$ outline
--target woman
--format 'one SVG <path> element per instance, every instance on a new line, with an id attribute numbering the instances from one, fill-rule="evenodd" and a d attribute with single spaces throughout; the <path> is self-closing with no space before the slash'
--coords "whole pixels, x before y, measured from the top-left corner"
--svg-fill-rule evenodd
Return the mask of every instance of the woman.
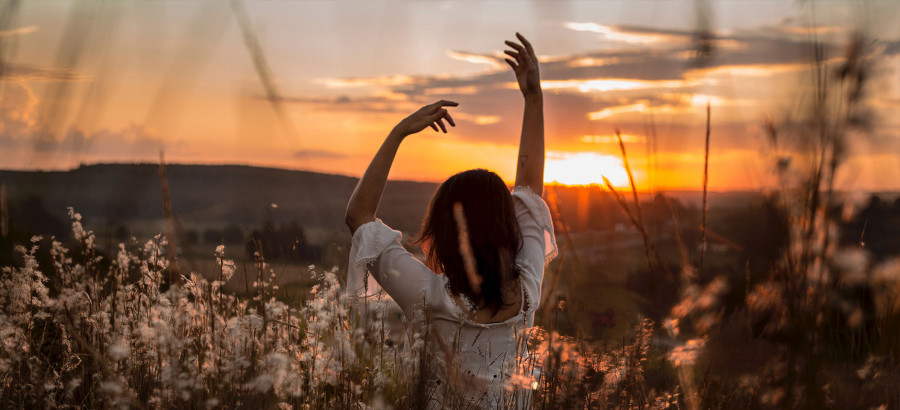
<path id="1" fill-rule="evenodd" d="M 399 123 L 387 137 L 352 194 L 346 212 L 346 222 L 353 236 L 348 277 L 348 290 L 370 296 L 380 285 L 413 321 L 422 308 L 427 309 L 428 326 L 432 327 L 434 358 L 440 364 L 434 372 L 429 407 L 452 406 L 498 407 L 511 403 L 504 386 L 510 375 L 509 365 L 522 353 L 517 351 L 517 330 L 531 326 L 538 305 L 544 266 L 557 252 L 549 211 L 542 199 L 544 157 L 543 106 L 537 59 L 530 43 L 517 32 L 521 44 L 508 41 L 507 62 L 512 68 L 525 101 L 515 185 L 512 195 L 497 174 L 484 170 L 471 170 L 452 176 L 439 187 L 430 203 L 419 239 L 428 261 L 423 265 L 402 247 L 399 232 L 389 228 L 375 216 L 394 156 L 403 140 L 427 127 L 447 133 L 445 122 L 456 126 L 446 107 L 458 106 L 454 101 L 440 101 L 422 108 Z M 451 354 L 435 354 L 440 350 L 452 350 Z M 519 396 L 518 405 L 525 405 Z"/>

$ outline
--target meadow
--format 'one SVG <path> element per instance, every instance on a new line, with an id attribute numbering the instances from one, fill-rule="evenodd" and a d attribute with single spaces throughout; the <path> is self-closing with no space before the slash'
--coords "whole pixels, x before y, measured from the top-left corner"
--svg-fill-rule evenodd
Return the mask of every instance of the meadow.
<path id="1" fill-rule="evenodd" d="M 314 280 L 313 288 L 280 287 L 275 280 L 276 268 L 257 255 L 247 274 L 253 275 L 249 293 L 222 290 L 238 270 L 224 245 L 216 250 L 211 272 L 179 272 L 169 257 L 171 250 L 165 236 L 120 245 L 117 253 L 105 257 L 97 248 L 95 235 L 81 224 L 81 215 L 70 209 L 71 250 L 55 238 L 33 237 L 29 246 L 16 246 L 18 264 L 3 268 L 0 289 L 2 351 L 0 355 L 0 400 L 9 407 L 236 408 L 416 408 L 433 393 L 424 376 L 429 364 L 427 330 L 401 321 L 399 312 L 385 299 L 373 299 L 361 306 L 342 292 L 338 269 L 304 268 Z M 524 389 L 532 391 L 532 408 L 894 408 L 899 404 L 897 355 L 900 344 L 900 260 L 896 256 L 877 260 L 858 246 L 838 245 L 835 229 L 791 224 L 789 245 L 768 273 L 732 272 L 686 264 L 663 267 L 651 256 L 651 265 L 628 278 L 657 274 L 655 282 L 628 285 L 634 292 L 646 292 L 635 313 L 619 311 L 607 316 L 590 310 L 618 304 L 612 292 L 578 292 L 579 285 L 610 286 L 586 276 L 592 269 L 613 269 L 609 261 L 579 262 L 564 255 L 550 266 L 561 280 L 545 284 L 545 290 L 560 296 L 540 309 L 536 328 L 520 330 L 528 353 L 508 374 L 510 406 Z M 666 298 L 660 288 L 680 290 Z M 630 257 L 632 265 L 642 259 L 639 251 Z"/>

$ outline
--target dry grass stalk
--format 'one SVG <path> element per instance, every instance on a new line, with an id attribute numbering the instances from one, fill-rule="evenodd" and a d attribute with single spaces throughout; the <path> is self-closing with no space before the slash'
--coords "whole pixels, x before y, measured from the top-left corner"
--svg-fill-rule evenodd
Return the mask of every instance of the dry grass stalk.
<path id="1" fill-rule="evenodd" d="M 6 182 L 4 179 L 2 182 L 2 186 L 0 186 L 0 237 L 7 237 L 9 230 L 8 205 L 7 196 Z"/>
<path id="2" fill-rule="evenodd" d="M 618 141 L 622 156 L 623 162 L 629 181 L 633 196 L 633 200 L 636 211 L 637 220 L 643 225 L 642 214 L 634 177 L 628 160 L 626 151 L 620 130 L 616 127 L 615 131 Z"/>
<path id="3" fill-rule="evenodd" d="M 655 275 L 653 259 L 655 259 L 671 281 L 675 280 L 673 275 L 659 254 L 652 239 L 647 230 L 642 218 L 639 198 L 636 189 L 635 181 L 627 157 L 627 153 L 619 129 L 615 129 L 622 155 L 624 166 L 629 179 L 630 186 L 632 191 L 635 212 L 631 212 L 625 199 L 615 189 L 609 180 L 603 175 L 603 182 L 613 194 L 619 205 L 625 212 L 631 222 L 639 231 L 642 237 L 644 248 L 649 270 L 651 275 Z M 657 285 L 653 284 L 654 290 Z"/>
<path id="4" fill-rule="evenodd" d="M 283 104 L 283 99 L 276 86 L 272 72 L 254 29 L 249 15 L 241 0 L 231 0 L 231 7 L 234 13 L 244 41 L 256 71 L 265 91 L 267 99 L 270 103 L 284 129 L 289 135 L 293 141 L 299 141 L 299 133 Z"/>
<path id="5" fill-rule="evenodd" d="M 708 205 L 708 174 L 710 138 L 711 131 L 710 127 L 711 121 L 711 105 L 708 101 L 706 109 L 707 116 L 706 127 L 705 146 L 704 165 L 702 189 L 703 190 L 702 199 L 702 211 L 701 234 L 701 252 L 700 256 L 699 267 L 701 274 L 704 272 L 704 265 L 707 246 L 707 227 Z"/>
<path id="6" fill-rule="evenodd" d="M 165 167 L 164 152 L 160 150 L 159 172 L 163 197 L 163 206 L 165 219 L 167 224 L 168 246 L 168 252 L 172 261 L 172 269 L 170 275 L 169 282 L 173 283 L 180 278 L 181 274 L 178 262 L 175 240 L 177 236 L 175 232 L 175 224 L 172 210 L 170 192 Z"/>
<path id="7" fill-rule="evenodd" d="M 645 256 L 650 274 L 655 276 L 655 273 L 653 260 L 656 260 L 668 276 L 670 280 L 674 282 L 674 277 L 671 272 L 666 266 L 663 261 L 645 228 L 644 224 L 637 220 L 635 216 L 628 207 L 626 200 L 622 196 L 613 186 L 607 177 L 603 176 L 604 183 L 613 195 L 617 202 L 627 215 L 630 221 L 638 230 L 642 237 L 644 246 Z M 656 293 L 657 291 L 655 280 L 650 283 Z"/>

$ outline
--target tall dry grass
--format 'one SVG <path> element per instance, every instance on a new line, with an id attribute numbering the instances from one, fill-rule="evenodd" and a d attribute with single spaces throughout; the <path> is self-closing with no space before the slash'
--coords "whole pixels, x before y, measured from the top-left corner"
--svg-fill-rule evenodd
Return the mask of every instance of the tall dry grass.
<path id="1" fill-rule="evenodd" d="M 835 190 L 835 180 L 852 138 L 865 138 L 871 127 L 864 97 L 873 64 L 866 49 L 871 44 L 860 34 L 850 39 L 845 56 L 827 56 L 823 44 L 811 40 L 811 97 L 796 116 L 765 121 L 780 189 L 768 193 L 770 201 L 780 204 L 779 211 L 789 229 L 787 245 L 773 269 L 762 276 L 751 277 L 749 267 L 743 281 L 743 303 L 725 304 L 727 295 L 734 295 L 735 275 L 705 271 L 708 167 L 711 111 L 707 106 L 706 151 L 704 166 L 700 256 L 698 266 L 689 263 L 689 255 L 682 255 L 680 298 L 662 324 L 675 346 L 667 355 L 676 372 L 687 408 L 729 407 L 848 408 L 892 408 L 900 406 L 900 339 L 896 330 L 900 317 L 900 274 L 898 257 L 876 265 L 863 246 L 839 246 L 841 218 L 848 218 L 849 200 Z M 640 219 L 632 215 L 641 208 L 636 203 L 630 207 L 608 182 L 607 186 L 646 241 L 648 264 L 665 267 L 665 263 L 653 249 Z M 628 162 L 622 145 L 623 160 Z"/>

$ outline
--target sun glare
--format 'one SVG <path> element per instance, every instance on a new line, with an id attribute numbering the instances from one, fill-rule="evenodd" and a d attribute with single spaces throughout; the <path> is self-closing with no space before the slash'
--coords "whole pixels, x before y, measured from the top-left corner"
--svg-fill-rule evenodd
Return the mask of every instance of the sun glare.
<path id="1" fill-rule="evenodd" d="M 560 153 L 548 152 L 545 167 L 545 182 L 569 185 L 588 185 L 595 184 L 604 185 L 603 177 L 608 178 L 614 187 L 624 187 L 629 185 L 628 177 L 620 158 L 614 156 L 594 153 Z"/>

